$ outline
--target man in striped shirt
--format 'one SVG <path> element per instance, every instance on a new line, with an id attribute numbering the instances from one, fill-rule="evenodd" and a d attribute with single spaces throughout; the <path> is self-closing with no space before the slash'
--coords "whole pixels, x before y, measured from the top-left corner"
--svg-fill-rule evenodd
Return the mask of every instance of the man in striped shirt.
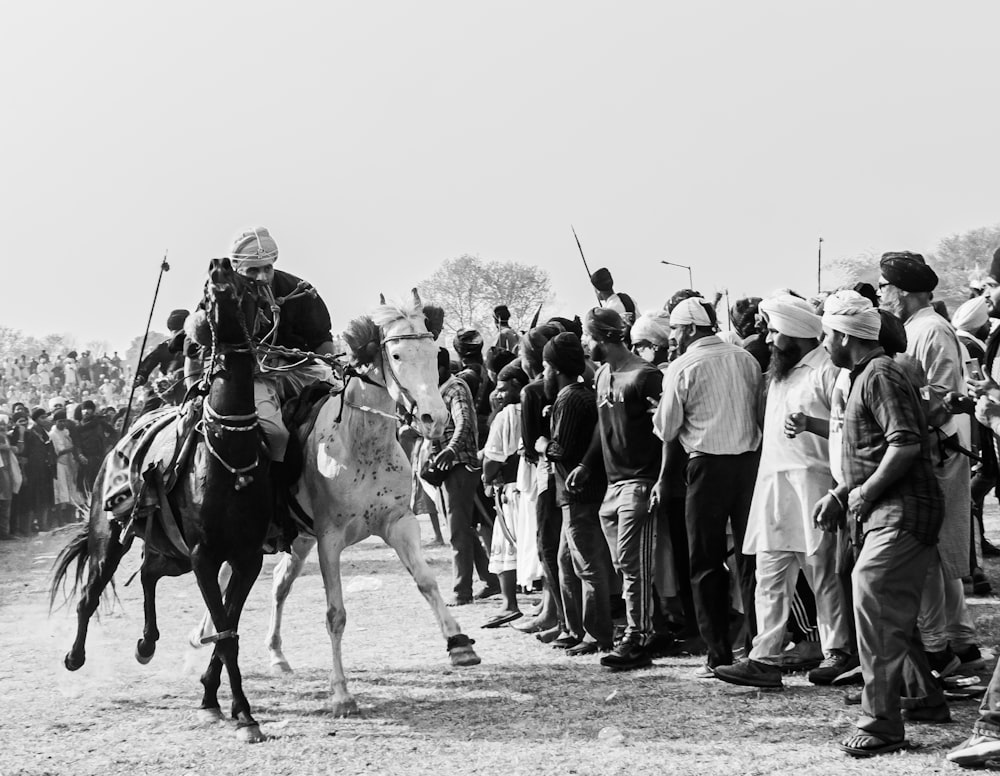
<path id="1" fill-rule="evenodd" d="M 731 522 L 735 546 L 742 549 L 758 463 L 761 432 L 759 425 L 762 379 L 757 361 L 746 350 L 723 342 L 715 333 L 715 309 L 701 298 L 688 298 L 677 305 L 671 313 L 671 334 L 679 355 L 669 366 L 663 379 L 663 393 L 655 413 L 654 426 L 664 444 L 662 466 L 652 496 L 657 503 L 669 499 L 667 474 L 671 466 L 668 442 L 677 438 L 689 456 L 687 471 L 688 488 L 686 505 L 691 581 L 700 634 L 708 647 L 707 665 L 697 676 L 714 678 L 714 667 L 733 664 L 729 626 L 730 598 L 729 594 L 727 523 Z M 752 624 L 753 578 L 751 563 L 738 563 L 744 611 Z"/>

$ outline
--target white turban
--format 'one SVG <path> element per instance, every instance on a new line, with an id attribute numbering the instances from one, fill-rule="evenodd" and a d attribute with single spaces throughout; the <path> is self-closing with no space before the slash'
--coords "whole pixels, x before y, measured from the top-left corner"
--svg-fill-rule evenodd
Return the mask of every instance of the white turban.
<path id="1" fill-rule="evenodd" d="M 666 346 L 669 339 L 671 315 L 662 310 L 647 312 L 640 316 L 632 326 L 630 332 L 630 338 L 633 342 L 646 341 L 658 346 Z"/>
<path id="2" fill-rule="evenodd" d="M 825 302 L 825 312 L 822 318 L 822 324 L 831 329 L 866 340 L 877 341 L 881 327 L 881 318 L 877 309 L 873 307 L 870 300 L 853 290 L 840 290 L 828 297 Z"/>
<path id="3" fill-rule="evenodd" d="M 260 267 L 276 263 L 278 256 L 278 249 L 276 243 L 265 227 L 258 227 L 243 232 L 235 238 L 231 252 L 231 258 L 236 268 L 249 268 Z"/>
<path id="4" fill-rule="evenodd" d="M 958 307 L 952 318 L 952 324 L 958 329 L 973 335 L 989 321 L 987 301 L 985 297 L 980 296 L 975 298 L 968 300 Z"/>
<path id="5" fill-rule="evenodd" d="M 691 297 L 683 300 L 675 306 L 670 315 L 669 322 L 671 326 L 695 325 L 701 327 L 712 327 L 712 322 L 703 304 L 703 299 Z"/>
<path id="6" fill-rule="evenodd" d="M 813 305 L 806 301 L 791 295 L 785 294 L 760 301 L 759 311 L 765 315 L 771 327 L 783 335 L 796 338 L 813 339 L 818 338 L 822 332 L 822 322 L 819 316 L 815 313 Z"/>

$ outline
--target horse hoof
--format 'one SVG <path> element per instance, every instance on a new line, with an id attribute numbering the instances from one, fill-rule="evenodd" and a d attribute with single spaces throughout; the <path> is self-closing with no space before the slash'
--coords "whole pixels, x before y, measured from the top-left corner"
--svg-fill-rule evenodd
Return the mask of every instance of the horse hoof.
<path id="1" fill-rule="evenodd" d="M 70 671 L 76 671 L 84 665 L 85 661 L 85 655 L 80 655 L 78 659 L 71 653 L 67 653 L 64 659 L 64 666 Z"/>
<path id="2" fill-rule="evenodd" d="M 361 716 L 356 702 L 352 697 L 345 700 L 337 701 L 332 702 L 331 710 L 333 715 L 340 718 L 354 716 Z"/>
<path id="3" fill-rule="evenodd" d="M 481 659 L 470 646 L 455 647 L 449 650 L 449 655 L 453 666 L 461 667 L 465 667 L 477 665 L 481 663 Z"/>
<path id="4" fill-rule="evenodd" d="M 289 663 L 285 660 L 281 660 L 270 665 L 270 674 L 278 676 L 292 674 L 294 672 Z"/>
<path id="5" fill-rule="evenodd" d="M 145 665 L 149 663 L 155 654 L 155 643 L 152 644 L 152 648 L 148 655 L 143 654 L 143 646 L 144 642 L 141 638 L 137 643 L 134 655 L 138 663 Z"/>
<path id="6" fill-rule="evenodd" d="M 255 724 L 237 728 L 236 733 L 237 740 L 247 744 L 259 743 L 266 740 L 266 736 L 262 733 L 258 724 Z"/>
<path id="7" fill-rule="evenodd" d="M 224 718 L 220 708 L 216 707 L 217 708 L 199 708 L 197 711 L 198 720 L 205 723 L 212 723 L 223 722 Z"/>

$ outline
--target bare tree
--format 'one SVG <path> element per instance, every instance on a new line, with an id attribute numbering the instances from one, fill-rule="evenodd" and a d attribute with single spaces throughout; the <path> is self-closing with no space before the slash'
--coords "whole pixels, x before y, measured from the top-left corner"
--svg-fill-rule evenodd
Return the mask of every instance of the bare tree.
<path id="1" fill-rule="evenodd" d="M 515 328 L 525 328 L 540 305 L 550 299 L 551 283 L 547 272 L 538 267 L 514 261 L 486 261 L 477 256 L 464 255 L 445 260 L 435 273 L 419 285 L 420 295 L 425 302 L 439 305 L 445 309 L 445 329 L 452 333 L 462 328 L 477 328 L 488 339 L 493 327 L 493 308 L 499 304 L 506 304 L 511 311 L 511 325 Z"/>

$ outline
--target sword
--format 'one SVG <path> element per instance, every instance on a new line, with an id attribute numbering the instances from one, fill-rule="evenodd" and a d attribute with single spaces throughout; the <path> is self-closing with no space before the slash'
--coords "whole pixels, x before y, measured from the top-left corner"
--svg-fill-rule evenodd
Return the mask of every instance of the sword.
<path id="1" fill-rule="evenodd" d="M 588 277 L 588 283 L 591 283 L 591 274 L 581 244 L 574 227 L 571 224 L 571 229 L 573 232 L 576 243 Z M 596 289 L 594 289 L 595 294 L 599 303 L 601 302 L 600 296 L 598 294 Z"/>

